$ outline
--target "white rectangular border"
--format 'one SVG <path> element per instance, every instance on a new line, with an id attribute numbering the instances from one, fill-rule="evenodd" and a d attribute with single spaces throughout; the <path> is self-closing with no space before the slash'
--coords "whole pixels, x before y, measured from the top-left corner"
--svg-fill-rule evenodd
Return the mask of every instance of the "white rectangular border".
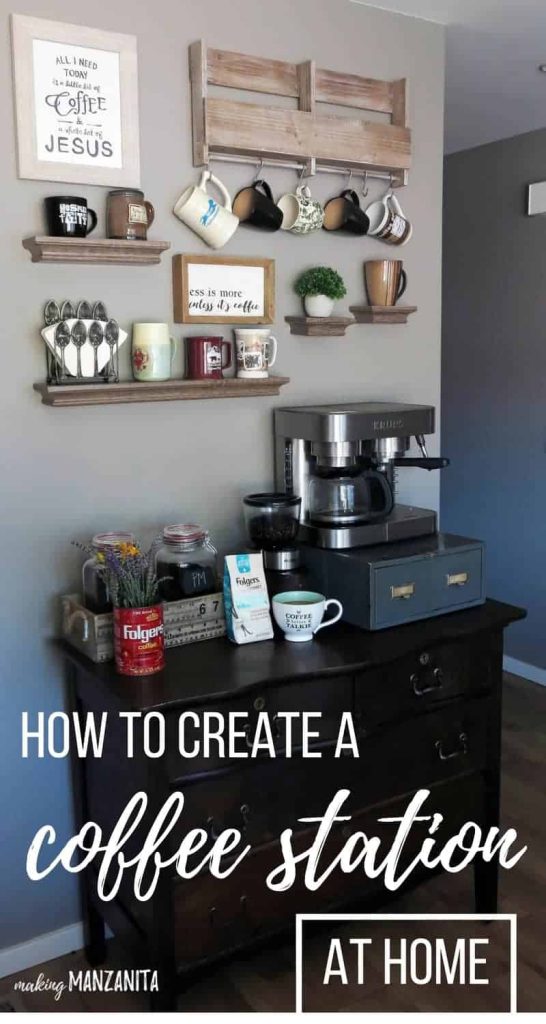
<path id="1" fill-rule="evenodd" d="M 92 185 L 138 187 L 140 183 L 138 82 L 137 45 L 136 36 L 104 31 L 92 28 L 23 15 L 11 14 L 12 56 L 19 178 Z M 32 47 L 34 38 L 50 41 L 113 51 L 119 53 L 122 154 L 122 168 L 97 167 L 39 160 L 36 153 L 34 88 Z"/>
<path id="2" fill-rule="evenodd" d="M 509 921 L 510 928 L 510 1014 L 517 1014 L 517 914 L 388 914 L 342 913 L 320 914 L 296 914 L 295 948 L 296 962 L 296 1014 L 302 1014 L 303 990 L 302 962 L 303 948 L 302 937 L 304 921 L 416 921 Z"/>

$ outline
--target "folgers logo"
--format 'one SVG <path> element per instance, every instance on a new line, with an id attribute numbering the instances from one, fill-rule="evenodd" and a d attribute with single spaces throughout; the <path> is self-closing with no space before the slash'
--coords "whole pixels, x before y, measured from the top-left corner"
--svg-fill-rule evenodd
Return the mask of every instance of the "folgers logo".
<path id="1" fill-rule="evenodd" d="M 259 585 L 261 581 L 259 577 L 256 576 L 252 577 L 241 576 L 237 576 L 235 580 L 236 584 L 239 586 L 249 587 Z"/>
<path id="2" fill-rule="evenodd" d="M 123 627 L 123 635 L 124 639 L 136 640 L 140 640 L 146 643 L 151 639 L 164 635 L 164 628 L 163 624 L 154 627 L 146 628 L 142 628 L 139 624 L 136 627 L 125 624 Z"/>
<path id="3" fill-rule="evenodd" d="M 164 668 L 164 638 L 163 609 L 161 605 L 148 608 L 125 609 L 121 608 L 114 609 L 114 639 L 116 663 L 119 671 L 127 675 L 147 675 Z"/>

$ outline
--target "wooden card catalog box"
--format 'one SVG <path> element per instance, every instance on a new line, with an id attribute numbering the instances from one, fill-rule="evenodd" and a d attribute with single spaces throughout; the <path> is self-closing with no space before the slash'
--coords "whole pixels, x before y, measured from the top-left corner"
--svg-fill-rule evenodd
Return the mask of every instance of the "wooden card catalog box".
<path id="1" fill-rule="evenodd" d="M 295 64 L 206 47 L 201 40 L 190 45 L 190 65 L 194 166 L 204 165 L 216 154 L 299 161 L 312 173 L 318 164 L 363 170 L 392 172 L 394 184 L 404 184 L 411 160 L 411 135 L 406 125 L 407 79 L 395 81 L 378 80 L 316 68 L 313 61 Z M 216 97 L 208 94 L 209 85 L 291 98 L 297 100 L 297 110 Z M 368 122 L 360 117 L 359 111 L 375 111 L 389 116 L 389 123 Z M 325 103 L 354 109 L 346 116 L 320 110 Z"/>

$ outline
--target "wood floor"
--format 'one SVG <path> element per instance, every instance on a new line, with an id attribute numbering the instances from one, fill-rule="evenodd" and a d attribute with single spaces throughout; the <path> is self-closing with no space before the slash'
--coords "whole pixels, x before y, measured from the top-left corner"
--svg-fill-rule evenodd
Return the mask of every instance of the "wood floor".
<path id="1" fill-rule="evenodd" d="M 504 713 L 502 826 L 517 828 L 519 843 L 529 845 L 527 854 L 514 870 L 501 873 L 500 911 L 518 914 L 518 1011 L 539 1012 L 546 1010 L 545 904 L 546 862 L 546 774 L 546 689 L 510 676 L 506 678 Z M 191 986 L 180 1000 L 179 1009 L 192 1012 L 290 1012 L 294 1010 L 294 947 L 292 939 L 285 945 L 238 959 Z M 374 983 L 380 966 L 370 959 L 370 984 L 363 989 L 355 984 L 323 990 L 322 979 L 329 934 L 323 931 L 306 942 L 305 976 L 321 988 L 321 1005 L 309 1009 L 356 1011 L 455 1011 L 469 1008 L 452 991 L 431 992 L 428 987 L 404 992 L 398 987 L 390 992 Z M 389 905 L 389 913 L 463 913 L 472 911 L 472 874 L 467 871 L 460 874 L 438 877 Z M 149 1003 L 141 994 L 67 993 L 56 1003 L 51 993 L 24 993 L 25 1009 L 36 1012 L 53 1011 L 69 1012 L 146 1011 Z M 87 968 L 83 952 L 78 952 L 0 981 L 0 994 L 10 993 L 16 980 L 35 981 L 41 970 L 47 979 L 66 982 L 68 971 Z M 474 997 L 483 1011 L 505 1009 L 508 984 L 508 959 L 505 949 L 499 949 L 493 982 Z M 127 967 L 117 943 L 112 939 L 107 967 Z M 335 933 L 346 936 L 358 934 L 354 923 Z M 374 933 L 381 938 L 387 925 L 377 925 Z"/>

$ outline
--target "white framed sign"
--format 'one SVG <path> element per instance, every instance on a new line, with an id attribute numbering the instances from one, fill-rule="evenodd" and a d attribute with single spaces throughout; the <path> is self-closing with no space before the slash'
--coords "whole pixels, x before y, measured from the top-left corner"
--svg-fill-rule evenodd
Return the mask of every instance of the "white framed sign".
<path id="1" fill-rule="evenodd" d="M 17 129 L 18 177 L 64 182 L 134 187 L 140 185 L 137 58 L 136 37 L 19 15 L 12 15 L 12 41 Z"/>
<path id="2" fill-rule="evenodd" d="M 227 323 L 268 324 L 274 322 L 275 308 L 275 279 L 274 260 L 267 258 L 235 258 L 179 254 L 173 258 L 174 321 L 181 323 Z"/>

